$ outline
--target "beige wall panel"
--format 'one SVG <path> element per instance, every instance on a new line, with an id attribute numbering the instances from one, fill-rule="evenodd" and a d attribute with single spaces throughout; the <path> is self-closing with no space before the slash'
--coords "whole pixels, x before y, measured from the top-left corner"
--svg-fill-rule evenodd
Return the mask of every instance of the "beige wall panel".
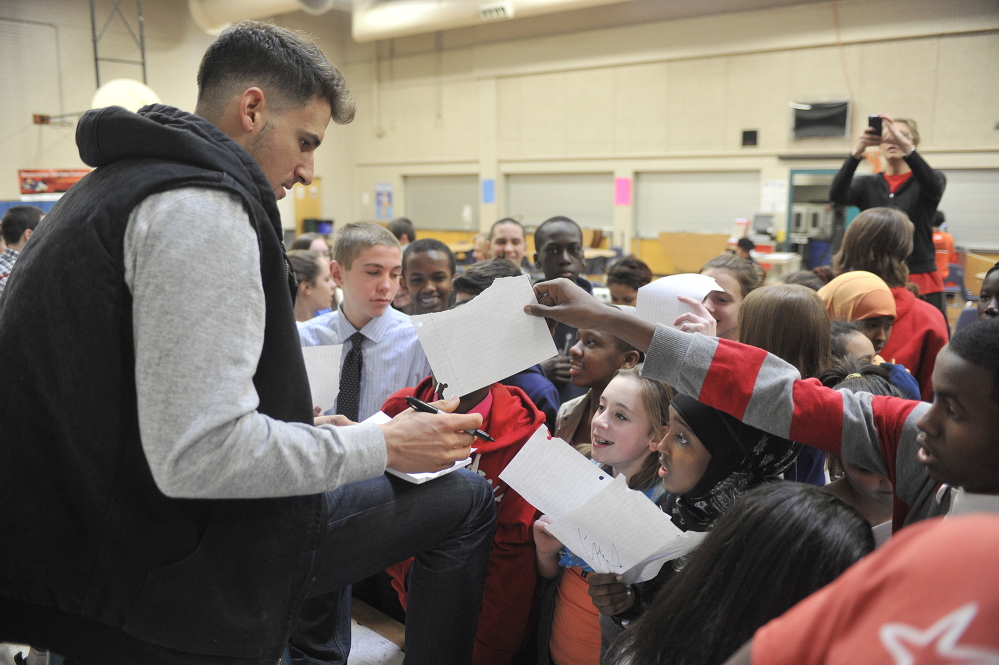
<path id="1" fill-rule="evenodd" d="M 717 150 L 732 146 L 717 129 L 725 126 L 728 102 L 726 98 L 727 58 L 712 58 L 696 60 L 669 63 L 668 115 L 667 120 L 668 151 Z"/>
<path id="2" fill-rule="evenodd" d="M 790 87 L 787 101 L 816 101 L 851 98 L 838 48 L 833 47 L 799 50 L 790 53 L 791 57 Z M 845 155 L 853 141 L 853 135 L 857 133 L 856 123 L 863 122 L 855 112 L 849 130 L 850 138 L 814 138 L 795 140 L 791 138 L 793 123 L 792 109 L 785 105 L 784 112 L 789 150 L 793 152 L 806 152 L 810 153 L 836 151 Z M 846 70 L 855 88 L 860 78 L 860 53 L 858 48 L 845 48 L 843 55 L 846 62 Z"/>
<path id="3" fill-rule="evenodd" d="M 936 87 L 934 136 L 936 144 L 947 146 L 987 146 L 993 148 L 999 146 L 999 132 L 995 129 L 999 116 L 999 34 L 986 34 L 944 38 L 940 40 L 938 71 L 940 72 Z"/>
<path id="4" fill-rule="evenodd" d="M 559 157 L 565 154 L 567 128 L 566 118 L 567 83 L 565 73 L 556 73 L 523 77 L 519 96 L 521 121 L 520 136 L 520 157 L 552 156 Z M 497 122 L 501 128 L 510 120 L 502 115 Z M 507 157 L 500 153 L 500 159 Z"/>
<path id="5" fill-rule="evenodd" d="M 522 156 L 522 132 L 524 115 L 525 111 L 522 102 L 524 82 L 522 77 L 500 78 L 496 82 L 496 134 L 497 138 L 496 151 L 498 158 L 516 159 Z"/>
<path id="6" fill-rule="evenodd" d="M 429 78 L 436 77 L 438 70 L 438 55 L 432 52 L 395 58 L 387 62 L 388 70 L 384 83 L 409 83 L 424 82 Z"/>
<path id="7" fill-rule="evenodd" d="M 727 110 L 723 139 L 725 149 L 753 151 L 786 149 L 789 143 L 790 119 L 787 103 L 789 99 L 789 82 L 792 54 L 786 52 L 733 56 L 729 57 L 726 100 Z M 741 148 L 741 131 L 757 129 L 759 143 L 756 148 Z"/>
<path id="8" fill-rule="evenodd" d="M 863 45 L 852 49 L 861 52 L 862 69 L 859 81 L 854 81 L 857 103 L 854 108 L 854 125 L 852 133 L 856 138 L 862 132 L 868 115 L 883 112 L 893 116 L 902 116 L 915 118 L 919 124 L 924 147 L 938 144 L 934 130 L 934 99 L 937 87 L 938 38 Z M 960 75 L 957 71 L 949 75 Z"/>
<path id="9" fill-rule="evenodd" d="M 403 57 L 397 57 L 389 61 L 383 73 L 386 77 L 385 82 L 404 83 L 427 83 L 436 80 L 441 77 L 447 79 L 459 77 L 463 78 L 472 76 L 473 71 L 471 67 L 472 58 L 470 49 L 461 49 L 451 51 L 431 52 Z"/>
<path id="10" fill-rule="evenodd" d="M 390 125 L 396 140 L 393 151 L 397 159 L 405 160 L 412 155 L 421 155 L 423 159 L 432 158 L 437 151 L 441 130 L 438 114 L 441 110 L 439 102 L 437 85 L 400 86 L 385 88 L 386 96 L 385 109 L 392 112 Z"/>
<path id="11" fill-rule="evenodd" d="M 376 136 L 372 93 L 364 90 L 357 91 L 358 115 L 358 158 L 360 162 L 413 161 L 452 159 L 478 159 L 478 103 L 476 82 L 470 80 L 452 83 L 416 85 L 382 85 L 380 89 L 382 129 L 386 132 L 381 139 Z"/>
<path id="12" fill-rule="evenodd" d="M 479 156 L 479 114 L 478 83 L 472 80 L 444 84 L 441 89 L 442 111 L 441 129 L 438 149 L 435 154 L 439 158 L 451 160 L 477 160 Z M 420 155 L 411 155 L 411 159 L 419 159 Z"/>
<path id="13" fill-rule="evenodd" d="M 374 91 L 361 89 L 355 92 L 356 112 L 352 128 L 356 142 L 355 147 L 355 157 L 360 162 L 380 162 L 401 160 L 403 153 L 402 145 L 405 140 L 396 123 L 396 117 L 399 112 L 402 94 L 399 89 L 381 85 L 377 92 L 380 102 L 376 103 Z"/>
<path id="14" fill-rule="evenodd" d="M 790 92 L 794 100 L 809 100 L 849 98 L 850 94 L 838 49 L 834 46 L 792 51 L 790 78 Z M 844 53 L 848 74 L 855 88 L 860 77 L 860 55 L 856 48 L 845 48 Z"/>
<path id="15" fill-rule="evenodd" d="M 614 71 L 608 67 L 594 70 L 569 72 L 565 73 L 566 98 L 564 123 L 566 128 L 565 151 L 567 155 L 596 155 L 605 156 L 613 153 L 614 99 L 616 95 L 614 88 Z"/>
<path id="16" fill-rule="evenodd" d="M 613 133 L 615 154 L 660 154 L 666 151 L 667 144 L 668 88 L 668 65 L 663 63 L 614 67 L 614 87 L 611 100 L 614 104 L 614 121 L 611 129 Z"/>

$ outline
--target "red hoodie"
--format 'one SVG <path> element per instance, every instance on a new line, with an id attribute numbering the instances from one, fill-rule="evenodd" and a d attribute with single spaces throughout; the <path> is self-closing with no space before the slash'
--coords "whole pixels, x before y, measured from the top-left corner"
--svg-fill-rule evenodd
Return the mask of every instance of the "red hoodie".
<path id="1" fill-rule="evenodd" d="M 948 326 L 939 309 L 928 303 L 917 298 L 906 287 L 896 287 L 891 289 L 895 299 L 896 309 L 896 316 L 890 337 L 879 355 L 890 362 L 903 365 L 912 372 L 920 386 L 923 401 L 932 401 L 933 397 L 931 379 L 937 354 L 949 340 Z"/>
<path id="2" fill-rule="evenodd" d="M 537 514 L 536 509 L 499 479 L 499 474 L 540 426 L 545 424 L 545 416 L 520 388 L 496 383 L 489 388 L 493 403 L 481 427 L 496 440 L 491 443 L 477 439 L 473 445 L 477 449 L 468 468 L 487 479 L 493 487 L 497 503 L 497 525 L 489 561 L 473 657 L 473 665 L 508 665 L 526 640 L 536 579 L 535 566 L 535 551 L 532 526 Z M 429 377 L 415 387 L 398 391 L 387 400 L 381 411 L 393 417 L 407 408 L 405 397 L 414 395 L 425 401 L 434 401 L 432 381 Z M 388 569 L 403 606 L 406 606 L 405 580 L 412 562 L 411 558 Z"/>

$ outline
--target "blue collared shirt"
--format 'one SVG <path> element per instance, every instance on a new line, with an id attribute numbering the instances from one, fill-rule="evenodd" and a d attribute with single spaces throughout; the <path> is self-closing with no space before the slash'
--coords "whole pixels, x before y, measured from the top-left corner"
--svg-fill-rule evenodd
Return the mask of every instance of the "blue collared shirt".
<path id="1" fill-rule="evenodd" d="M 431 373 L 429 364 L 408 316 L 390 307 L 382 316 L 372 319 L 360 331 L 365 337 L 358 417 L 363 420 L 378 412 L 388 397 L 400 389 L 414 386 Z M 344 344 L 341 360 L 341 367 L 351 347 L 350 336 L 359 331 L 347 320 L 340 306 L 337 310 L 297 324 L 302 346 L 312 346 Z M 335 404 L 327 413 L 337 413 Z"/>

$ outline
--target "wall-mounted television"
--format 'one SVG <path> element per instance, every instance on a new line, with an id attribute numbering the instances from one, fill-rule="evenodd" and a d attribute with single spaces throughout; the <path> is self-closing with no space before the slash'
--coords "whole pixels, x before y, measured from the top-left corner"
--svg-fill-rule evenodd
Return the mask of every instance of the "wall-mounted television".
<path id="1" fill-rule="evenodd" d="M 851 104 L 849 100 L 831 100 L 833 101 L 797 102 L 789 102 L 793 112 L 793 139 L 826 138 L 841 138 L 850 136 L 850 118 Z"/>

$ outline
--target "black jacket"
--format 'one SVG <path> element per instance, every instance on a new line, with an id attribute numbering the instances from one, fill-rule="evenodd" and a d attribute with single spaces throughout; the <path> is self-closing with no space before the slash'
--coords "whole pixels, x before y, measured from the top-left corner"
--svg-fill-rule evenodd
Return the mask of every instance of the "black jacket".
<path id="1" fill-rule="evenodd" d="M 887 207 L 899 209 L 906 213 L 914 225 L 913 253 L 905 260 L 911 273 L 928 273 L 936 270 L 935 251 L 932 239 L 932 225 L 946 185 L 946 179 L 943 173 L 932 169 L 915 150 L 905 160 L 913 174 L 893 195 L 883 174 L 853 177 L 860 160 L 849 155 L 831 185 L 829 196 L 835 205 L 854 205 L 863 210 L 874 207 Z"/>
<path id="2" fill-rule="evenodd" d="M 321 496 L 250 500 L 181 500 L 166 497 L 156 487 L 140 444 L 136 398 L 131 296 L 124 279 L 123 241 L 130 211 L 151 194 L 194 185 L 222 190 L 241 197 L 259 242 L 266 313 L 263 350 L 254 377 L 260 412 L 285 421 L 312 422 L 311 400 L 293 312 L 292 280 L 286 267 L 275 197 L 260 168 L 248 153 L 209 122 L 171 107 L 154 105 L 134 114 L 115 107 L 86 113 L 78 125 L 77 140 L 83 160 L 96 168 L 58 202 L 25 248 L 0 304 L 0 433 L 0 470 L 0 530 L 6 543 L 0 549 L 0 639 L 26 640 L 68 655 L 96 628 L 177 651 L 274 662 L 279 656 L 308 583 L 323 513 Z"/>

